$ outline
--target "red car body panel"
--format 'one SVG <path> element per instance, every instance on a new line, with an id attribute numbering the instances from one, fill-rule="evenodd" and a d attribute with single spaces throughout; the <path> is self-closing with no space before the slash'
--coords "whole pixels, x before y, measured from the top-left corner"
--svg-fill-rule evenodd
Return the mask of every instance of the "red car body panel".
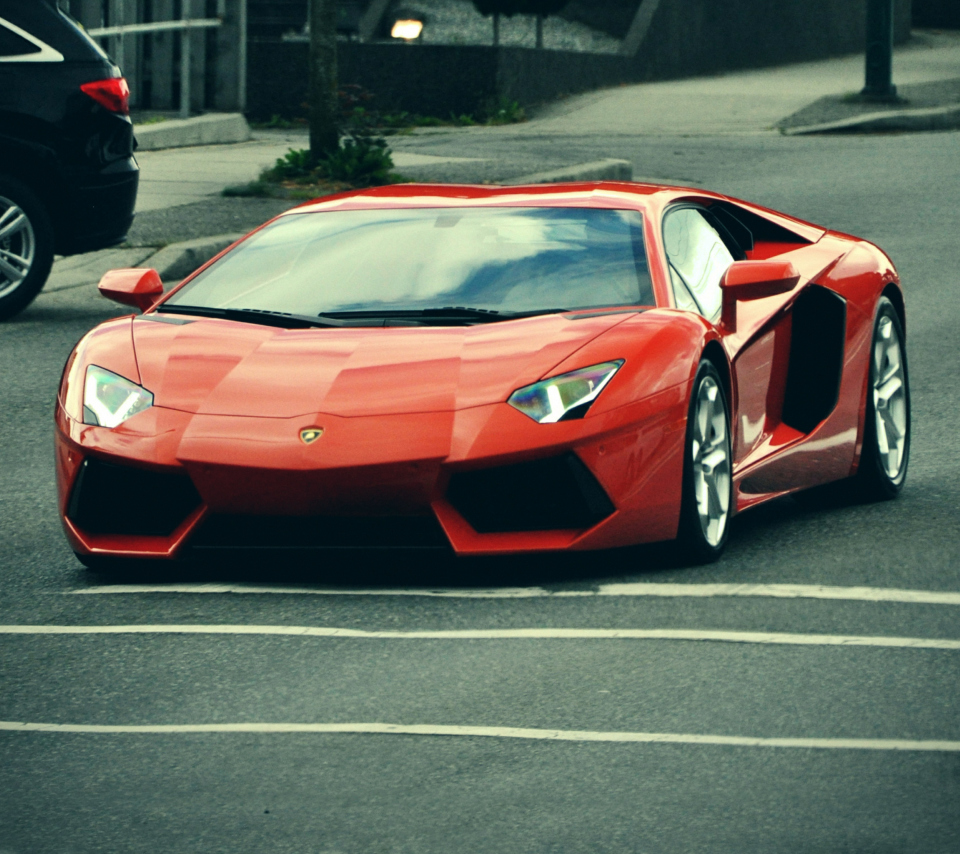
<path id="1" fill-rule="evenodd" d="M 330 197 L 295 209 L 294 214 L 349 209 L 491 205 L 633 208 L 642 211 L 648 262 L 658 307 L 547 315 L 475 326 L 396 328 L 284 329 L 219 319 L 118 318 L 93 329 L 78 345 L 65 368 L 56 411 L 56 461 L 61 515 L 69 542 L 77 553 L 172 558 L 184 552 L 207 518 L 221 514 L 265 517 L 434 517 L 458 555 L 598 549 L 671 539 L 679 523 L 685 429 L 691 387 L 701 358 L 708 352 L 727 375 L 732 424 L 736 511 L 792 491 L 849 476 L 856 470 L 862 439 L 872 327 L 877 301 L 886 288 L 902 307 L 898 276 L 888 258 L 872 245 L 748 204 L 703 191 L 610 182 L 511 188 L 404 185 Z M 796 236 L 795 242 L 757 242 L 747 258 L 791 260 L 800 277 L 794 289 L 742 302 L 718 325 L 674 307 L 660 230 L 661 217 L 671 205 L 691 201 L 704 205 L 729 201 Z M 477 532 L 447 494 L 451 478 L 459 474 L 555 457 L 572 451 L 610 498 L 614 511 L 588 528 Z M 79 466 L 87 457 L 154 472 L 188 475 L 201 500 L 169 534 L 157 535 L 85 531 L 68 517 Z M 795 305 L 813 285 L 843 297 L 846 312 L 842 372 L 836 406 L 807 433 L 782 421 Z M 541 425 L 505 403 L 513 391 L 540 379 L 618 358 L 625 362 L 582 419 Z M 83 424 L 83 376 L 93 363 L 151 390 L 155 404 L 112 429 Z M 299 440 L 300 430 L 322 429 L 322 438 L 309 445 Z"/>

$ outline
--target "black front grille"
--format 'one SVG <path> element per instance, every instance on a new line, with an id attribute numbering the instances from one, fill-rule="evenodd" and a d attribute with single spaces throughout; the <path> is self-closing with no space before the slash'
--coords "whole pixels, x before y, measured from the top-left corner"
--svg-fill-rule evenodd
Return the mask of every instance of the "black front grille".
<path id="1" fill-rule="evenodd" d="M 455 474 L 451 479 L 447 494 L 448 500 L 478 533 L 511 532 L 589 528 L 614 512 L 615 508 L 600 484 L 582 461 L 572 452 L 561 456 L 512 465 Z"/>
<path id="2" fill-rule="evenodd" d="M 121 534 L 155 536 L 169 536 L 202 501 L 188 476 L 112 464 L 90 457 L 81 464 L 68 505 L 67 518 L 81 530 L 91 534 Z"/>
<path id="3" fill-rule="evenodd" d="M 283 517 L 236 515 L 213 515 L 207 518 L 190 542 L 191 547 L 197 549 L 282 549 L 303 550 L 326 549 L 449 549 L 449 542 L 435 517 L 315 517 Z"/>

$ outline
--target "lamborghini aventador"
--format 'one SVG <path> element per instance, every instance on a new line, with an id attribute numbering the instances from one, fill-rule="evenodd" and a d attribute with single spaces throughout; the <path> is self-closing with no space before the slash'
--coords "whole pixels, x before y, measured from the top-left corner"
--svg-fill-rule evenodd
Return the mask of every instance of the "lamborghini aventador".
<path id="1" fill-rule="evenodd" d="M 82 562 L 95 566 L 116 558 L 171 559 L 220 551 L 261 549 L 438 548 L 462 555 L 601 549 L 672 540 L 690 562 L 715 560 L 725 547 L 733 515 L 782 495 L 834 484 L 865 500 L 893 498 L 905 482 L 910 436 L 904 302 L 897 273 L 887 255 L 868 242 L 725 196 L 687 188 L 602 182 L 518 187 L 402 185 L 334 195 L 288 211 L 246 236 L 167 293 L 153 269 L 116 270 L 103 277 L 101 293 L 143 312 L 104 322 L 83 338 L 67 361 L 56 407 L 56 462 L 62 520 L 68 540 Z"/>

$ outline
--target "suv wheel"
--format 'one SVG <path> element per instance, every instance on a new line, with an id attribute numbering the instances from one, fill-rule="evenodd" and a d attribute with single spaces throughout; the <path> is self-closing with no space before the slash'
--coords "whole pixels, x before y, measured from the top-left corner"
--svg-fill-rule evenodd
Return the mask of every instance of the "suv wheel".
<path id="1" fill-rule="evenodd" d="M 33 191 L 16 179 L 0 174 L 0 321 L 11 317 L 24 309 L 36 296 L 42 288 L 49 274 L 53 259 L 53 228 L 45 207 Z"/>

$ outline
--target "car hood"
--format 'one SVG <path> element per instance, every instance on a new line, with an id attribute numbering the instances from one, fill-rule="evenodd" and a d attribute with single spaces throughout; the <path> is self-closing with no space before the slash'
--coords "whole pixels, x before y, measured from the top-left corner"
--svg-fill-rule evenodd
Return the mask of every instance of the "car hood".
<path id="1" fill-rule="evenodd" d="M 540 379 L 585 344 L 632 316 L 632 312 L 588 316 L 550 315 L 464 327 L 422 327 L 283 329 L 219 319 L 191 319 L 153 314 L 133 321 L 133 340 L 142 385 L 154 394 L 154 405 L 201 414 L 285 418 L 310 413 L 356 416 L 456 410 L 505 400 L 517 388 Z"/>

